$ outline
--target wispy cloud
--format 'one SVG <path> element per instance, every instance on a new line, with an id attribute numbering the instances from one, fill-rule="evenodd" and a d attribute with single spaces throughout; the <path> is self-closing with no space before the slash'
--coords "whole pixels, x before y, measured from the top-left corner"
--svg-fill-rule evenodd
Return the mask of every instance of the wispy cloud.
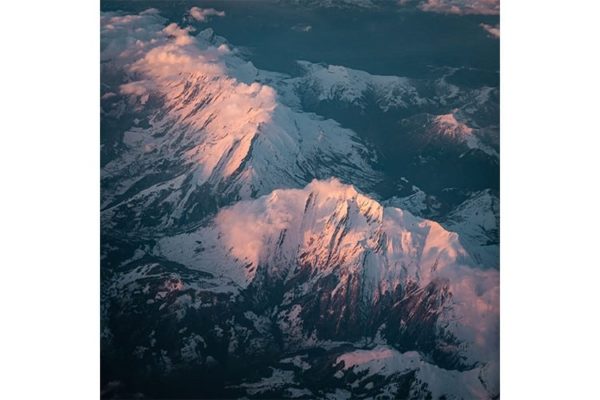
<path id="1" fill-rule="evenodd" d="M 492 37 L 498 39 L 500 38 L 500 27 L 498 24 L 494 26 L 492 25 L 482 23 L 482 24 L 479 25 Z"/>
<path id="2" fill-rule="evenodd" d="M 296 24 L 298 25 L 294 25 L 291 29 L 298 32 L 309 32 L 312 30 L 312 26 L 311 25 L 301 24 Z"/>
<path id="3" fill-rule="evenodd" d="M 203 22 L 207 21 L 209 17 L 213 16 L 224 17 L 226 12 L 222 11 L 219 11 L 213 8 L 207 8 L 205 9 L 197 7 L 192 7 L 189 11 L 190 17 L 197 21 Z"/>

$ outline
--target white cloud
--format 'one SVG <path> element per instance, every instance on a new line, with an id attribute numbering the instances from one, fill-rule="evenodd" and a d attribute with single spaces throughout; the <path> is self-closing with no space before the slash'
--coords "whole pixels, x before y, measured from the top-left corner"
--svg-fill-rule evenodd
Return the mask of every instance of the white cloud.
<path id="1" fill-rule="evenodd" d="M 309 32 L 312 30 L 312 26 L 310 25 L 300 24 L 296 24 L 298 25 L 294 25 L 291 29 L 298 32 Z"/>
<path id="2" fill-rule="evenodd" d="M 166 20 L 152 10 L 148 10 L 136 15 L 122 15 L 115 13 L 103 13 L 101 19 L 101 59 L 106 65 L 106 69 L 112 71 L 125 70 L 133 81 L 121 86 L 121 91 L 133 95 L 142 95 L 142 85 L 151 91 L 158 89 L 161 85 L 168 86 L 167 82 L 173 77 L 178 76 L 182 73 L 204 72 L 220 76 L 224 75 L 224 64 L 221 56 L 227 52 L 223 46 L 219 47 L 208 46 L 204 43 L 201 47 L 196 38 L 190 34 L 194 29 L 190 27 L 181 27 L 174 23 L 165 26 Z"/>
<path id="3" fill-rule="evenodd" d="M 500 27 L 498 24 L 494 26 L 492 25 L 482 23 L 482 24 L 479 25 L 492 37 L 498 39 L 500 38 Z"/>
<path id="4" fill-rule="evenodd" d="M 197 7 L 193 7 L 189 10 L 189 14 L 194 20 L 202 22 L 206 22 L 210 16 L 215 16 L 222 17 L 226 16 L 224 11 L 219 11 L 213 8 L 209 8 L 205 9 Z"/>
<path id="5" fill-rule="evenodd" d="M 139 101 L 142 106 L 146 103 L 149 97 L 149 87 L 150 83 L 143 81 L 135 81 L 133 82 L 129 82 L 125 84 L 120 85 L 119 89 L 120 93 L 126 95 L 130 96 Z"/>
<path id="6" fill-rule="evenodd" d="M 166 20 L 158 15 L 158 11 L 154 9 L 150 9 L 136 15 L 123 15 L 119 13 L 111 12 L 105 12 L 101 14 L 101 62 L 108 62 L 121 65 L 142 52 L 152 43 L 157 40 L 156 32 L 162 30 Z"/>

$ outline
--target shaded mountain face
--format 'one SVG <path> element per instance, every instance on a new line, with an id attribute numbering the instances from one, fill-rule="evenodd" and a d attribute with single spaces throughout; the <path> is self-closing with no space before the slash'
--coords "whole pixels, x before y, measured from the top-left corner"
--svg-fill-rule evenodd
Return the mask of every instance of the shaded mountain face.
<path id="1" fill-rule="evenodd" d="M 124 5 L 137 11 L 103 11 L 101 21 L 102 210 L 101 277 L 102 398 L 205 398 L 498 398 L 498 195 L 492 175 L 498 172 L 497 88 L 465 81 L 462 68 L 439 68 L 420 77 L 380 75 L 345 66 L 294 60 L 294 70 L 265 71 L 254 66 L 252 52 L 233 44 L 210 28 L 214 22 L 236 17 L 239 24 L 255 16 L 235 14 L 249 2 L 207 3 L 216 9 L 153 3 L 159 10 L 135 1 Z M 382 2 L 331 2 L 324 4 L 296 2 L 296 9 L 327 21 L 331 8 L 353 15 L 389 7 Z M 301 35 L 312 31 L 312 25 L 301 24 L 285 27 Z M 257 13 L 271 13 L 264 4 Z"/>

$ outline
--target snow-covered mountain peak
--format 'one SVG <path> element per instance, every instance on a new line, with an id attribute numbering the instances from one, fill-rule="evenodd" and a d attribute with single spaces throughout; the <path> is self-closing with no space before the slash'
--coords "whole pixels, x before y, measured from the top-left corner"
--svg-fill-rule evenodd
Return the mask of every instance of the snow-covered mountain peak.
<path id="1" fill-rule="evenodd" d="M 327 208 L 327 203 L 332 202 L 336 204 L 340 204 L 353 205 L 357 213 L 367 218 L 372 218 L 381 222 L 383 215 L 383 208 L 377 201 L 358 192 L 354 186 L 345 184 L 335 178 L 323 181 L 313 180 L 304 190 L 311 191 L 305 207 L 321 208 Z"/>
<path id="2" fill-rule="evenodd" d="M 260 72 L 207 30 L 198 36 L 191 35 L 191 29 L 172 24 L 162 27 L 164 20 L 152 11 L 128 18 L 111 14 L 104 16 L 103 44 L 105 51 L 102 56 L 106 75 L 121 70 L 128 79 L 116 88 L 122 97 L 116 96 L 112 106 L 117 120 L 124 106 L 141 116 L 123 135 L 124 150 L 103 168 L 103 179 L 119 181 L 104 190 L 103 207 L 112 212 L 131 214 L 132 210 L 139 209 L 134 218 L 126 218 L 139 226 L 143 225 L 143 215 L 155 207 L 161 209 L 152 213 L 152 219 L 159 219 L 162 227 L 175 226 L 177 221 L 201 218 L 194 215 L 198 202 L 229 203 L 237 199 L 246 199 L 271 192 L 275 188 L 302 187 L 313 179 L 334 176 L 344 179 L 351 176 L 356 184 L 368 186 L 378 179 L 371 168 L 372 153 L 361 144 L 354 132 L 339 126 L 335 121 L 322 119 L 316 115 L 293 110 L 279 101 L 276 90 L 272 86 L 252 80 Z M 122 35 L 128 36 L 133 27 L 137 39 L 122 41 Z M 148 20 L 141 28 L 138 19 Z"/>
<path id="3" fill-rule="evenodd" d="M 211 272 L 233 270 L 231 278 L 243 286 L 250 284 L 255 277 L 259 267 L 264 267 L 281 277 L 290 271 L 281 269 L 287 263 L 289 267 L 298 263 L 312 270 L 328 273 L 347 270 L 352 273 L 368 272 L 373 284 L 389 291 L 406 279 L 426 284 L 436 277 L 442 277 L 444 269 L 460 263 L 468 262 L 468 258 L 456 234 L 445 230 L 437 223 L 415 217 L 408 212 L 395 208 L 383 208 L 380 204 L 357 191 L 354 187 L 343 184 L 334 178 L 326 181 L 313 181 L 303 189 L 277 190 L 270 194 L 254 200 L 240 202 L 219 212 L 211 225 L 193 233 L 164 239 L 160 244 L 160 251 L 169 258 L 194 268 L 206 268 Z M 206 250 L 198 253 L 199 246 Z M 197 247 L 193 242 L 203 242 Z M 210 251 L 204 243 L 210 243 Z"/>
<path id="4" fill-rule="evenodd" d="M 436 134 L 464 144 L 471 149 L 478 149 L 494 157 L 498 157 L 498 153 L 491 147 L 483 143 L 476 133 L 474 129 L 458 119 L 456 113 L 457 115 L 458 110 L 454 110 L 448 114 L 438 115 L 433 118 L 432 125 L 432 132 Z"/>
<path id="5" fill-rule="evenodd" d="M 425 296 L 423 307 L 441 318 L 442 326 L 472 344 L 465 356 L 472 357 L 470 351 L 483 352 L 478 346 L 490 342 L 486 338 L 495 331 L 481 330 L 480 318 L 495 318 L 495 309 L 491 301 L 497 287 L 497 271 L 475 269 L 456 233 L 448 232 L 438 223 L 416 217 L 408 212 L 392 207 L 385 208 L 352 187 L 331 179 L 324 181 L 313 181 L 302 189 L 281 189 L 253 200 L 242 201 L 223 209 L 206 225 L 192 232 L 161 239 L 154 252 L 158 255 L 193 269 L 203 271 L 234 282 L 240 290 L 253 290 L 259 293 L 286 292 L 280 303 L 292 313 L 302 313 L 299 308 L 317 307 L 312 299 L 318 294 L 328 297 L 318 312 L 336 315 L 336 330 L 360 317 L 360 308 L 364 303 L 376 309 L 398 302 L 407 296 Z M 455 310 L 460 310 L 461 324 L 455 318 Z M 475 279 L 481 284 L 472 285 Z"/>
<path id="6" fill-rule="evenodd" d="M 469 127 L 465 124 L 458 121 L 453 113 L 448 113 L 450 114 L 438 115 L 434 120 L 436 125 L 439 129 L 440 133 L 451 136 L 460 138 L 464 138 L 469 136 L 473 133 L 473 129 Z"/>

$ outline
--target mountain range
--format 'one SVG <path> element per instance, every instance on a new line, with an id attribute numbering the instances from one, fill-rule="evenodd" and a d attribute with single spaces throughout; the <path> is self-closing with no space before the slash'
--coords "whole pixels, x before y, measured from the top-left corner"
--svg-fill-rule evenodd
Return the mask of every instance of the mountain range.
<path id="1" fill-rule="evenodd" d="M 498 398 L 498 264 L 499 206 L 496 186 L 483 185 L 480 171 L 492 171 L 498 165 L 497 87 L 468 88 L 453 81 L 458 70 L 449 69 L 432 79 L 376 75 L 347 67 L 298 61 L 298 75 L 257 69 L 245 53 L 209 28 L 199 31 L 170 21 L 154 8 L 137 13 L 104 12 L 101 19 L 102 217 L 102 362 L 103 396 L 286 398 Z M 455 163 L 472 172 L 453 172 L 438 181 L 439 167 Z M 402 131 L 402 137 L 373 137 L 374 132 Z M 365 124 L 365 115 L 374 116 L 374 125 Z"/>

